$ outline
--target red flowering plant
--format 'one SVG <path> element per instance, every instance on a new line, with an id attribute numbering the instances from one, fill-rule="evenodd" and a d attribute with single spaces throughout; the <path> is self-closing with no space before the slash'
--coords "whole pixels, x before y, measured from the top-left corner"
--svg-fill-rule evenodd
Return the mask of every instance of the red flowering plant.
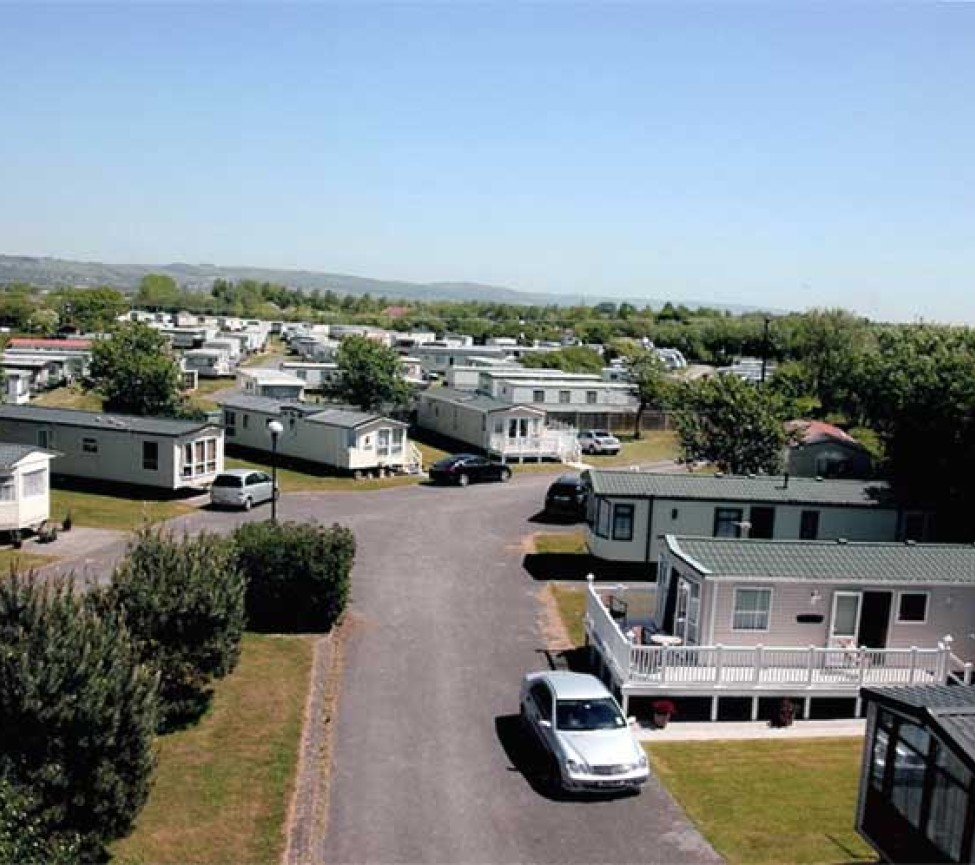
<path id="1" fill-rule="evenodd" d="M 677 710 L 675 705 L 671 700 L 663 699 L 653 701 L 652 706 L 652 710 L 655 715 L 668 715 L 668 716 L 677 714 Z"/>

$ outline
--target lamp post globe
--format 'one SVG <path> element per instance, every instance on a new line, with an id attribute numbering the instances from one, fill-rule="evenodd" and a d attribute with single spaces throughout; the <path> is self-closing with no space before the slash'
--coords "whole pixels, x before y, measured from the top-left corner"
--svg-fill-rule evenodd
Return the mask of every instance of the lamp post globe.
<path id="1" fill-rule="evenodd" d="M 268 422 L 267 427 L 272 439 L 272 488 L 271 511 L 271 521 L 276 523 L 277 513 L 278 486 L 277 481 L 277 451 L 278 439 L 284 428 L 280 421 L 273 420 Z"/>

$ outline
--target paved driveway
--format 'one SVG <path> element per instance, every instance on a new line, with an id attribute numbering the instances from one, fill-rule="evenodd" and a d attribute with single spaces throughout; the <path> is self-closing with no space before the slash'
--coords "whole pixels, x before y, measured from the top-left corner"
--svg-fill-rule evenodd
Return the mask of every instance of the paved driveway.
<path id="1" fill-rule="evenodd" d="M 524 474 L 507 484 L 476 485 L 464 490 L 421 485 L 373 492 L 285 495 L 280 502 L 280 518 L 338 521 L 354 529 L 358 541 L 344 679 L 335 722 L 329 827 L 322 851 L 326 863 L 713 862 L 720 860 L 654 780 L 638 796 L 596 801 L 559 801 L 536 789 L 537 756 L 520 735 L 516 718 L 518 685 L 524 672 L 547 667 L 539 625 L 538 584 L 522 569 L 525 536 L 546 528 L 528 521 L 541 504 L 552 476 Z M 175 521 L 176 529 L 227 531 L 243 519 L 267 519 L 267 506 L 248 513 L 202 511 Z M 118 542 L 101 550 L 100 563 L 105 568 L 123 549 Z"/>

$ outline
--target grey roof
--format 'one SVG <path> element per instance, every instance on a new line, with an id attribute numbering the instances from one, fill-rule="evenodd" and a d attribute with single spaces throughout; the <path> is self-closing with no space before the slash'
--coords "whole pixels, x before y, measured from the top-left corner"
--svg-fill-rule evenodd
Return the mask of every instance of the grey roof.
<path id="1" fill-rule="evenodd" d="M 309 423 L 319 423 L 332 426 L 352 429 L 370 423 L 378 421 L 384 421 L 390 424 L 404 427 L 408 425 L 377 414 L 352 410 L 326 408 L 307 417 Z"/>
<path id="2" fill-rule="evenodd" d="M 824 480 L 806 478 L 761 475 L 755 476 L 680 473 L 676 474 L 660 474 L 622 470 L 590 470 L 588 474 L 593 492 L 597 495 L 642 498 L 688 499 L 715 501 L 731 501 L 859 506 L 893 506 L 888 484 L 878 481 L 846 480 Z"/>
<path id="3" fill-rule="evenodd" d="M 40 448 L 28 445 L 5 443 L 0 443 L 0 471 L 10 472 L 21 460 L 34 453 L 41 453 L 50 456 L 56 456 L 53 452 Z"/>
<path id="4" fill-rule="evenodd" d="M 151 435 L 177 437 L 216 426 L 210 422 L 190 421 L 156 417 L 104 413 L 28 405 L 1 405 L 0 410 L 0 421 L 36 423 L 104 430 L 121 430 Z"/>
<path id="5" fill-rule="evenodd" d="M 303 414 L 313 414 L 322 410 L 320 404 L 306 403 L 289 399 L 281 399 L 251 395 L 239 392 L 218 399 L 217 401 L 222 407 L 234 410 L 248 410 L 262 412 L 270 414 L 279 414 L 283 408 L 288 408 Z"/>
<path id="6" fill-rule="evenodd" d="M 975 545 L 921 544 L 910 542 L 871 542 L 770 540 L 693 537 L 667 535 L 667 548 L 711 579 L 739 580 L 840 582 L 849 583 L 975 584 Z"/>
<path id="7" fill-rule="evenodd" d="M 970 768 L 975 769 L 975 688 L 967 686 L 927 685 L 923 686 L 893 686 L 862 689 L 862 695 L 888 707 L 898 709 L 933 728 L 941 737 L 953 743 L 961 756 L 966 760 Z"/>
<path id="8" fill-rule="evenodd" d="M 544 409 L 538 406 L 534 406 L 502 400 L 480 393 L 444 387 L 429 389 L 421 395 L 421 399 L 429 399 L 457 405 L 463 405 L 486 413 L 521 408 L 529 408 L 544 414 Z"/>

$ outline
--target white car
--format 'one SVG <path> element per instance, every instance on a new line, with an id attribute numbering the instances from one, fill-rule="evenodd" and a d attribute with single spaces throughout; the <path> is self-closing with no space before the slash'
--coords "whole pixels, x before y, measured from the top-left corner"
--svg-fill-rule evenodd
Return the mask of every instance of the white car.
<path id="1" fill-rule="evenodd" d="M 271 500 L 274 495 L 272 478 L 264 472 L 246 469 L 231 469 L 217 475 L 211 486 L 210 493 L 211 504 L 215 506 L 238 507 L 248 511 L 254 505 Z"/>
<path id="2" fill-rule="evenodd" d="M 618 454 L 621 448 L 621 442 L 607 430 L 595 429 L 581 431 L 578 435 L 578 439 L 582 452 L 592 454 L 614 455 Z"/>
<path id="3" fill-rule="evenodd" d="M 594 790 L 601 791 L 637 789 L 648 780 L 649 772 L 647 757 L 632 731 L 629 721 L 623 715 L 617 702 L 600 680 L 591 675 L 560 671 L 544 671 L 526 675 L 521 685 L 520 710 L 522 723 L 550 754 L 557 768 L 553 775 L 563 789 L 570 791 Z"/>

